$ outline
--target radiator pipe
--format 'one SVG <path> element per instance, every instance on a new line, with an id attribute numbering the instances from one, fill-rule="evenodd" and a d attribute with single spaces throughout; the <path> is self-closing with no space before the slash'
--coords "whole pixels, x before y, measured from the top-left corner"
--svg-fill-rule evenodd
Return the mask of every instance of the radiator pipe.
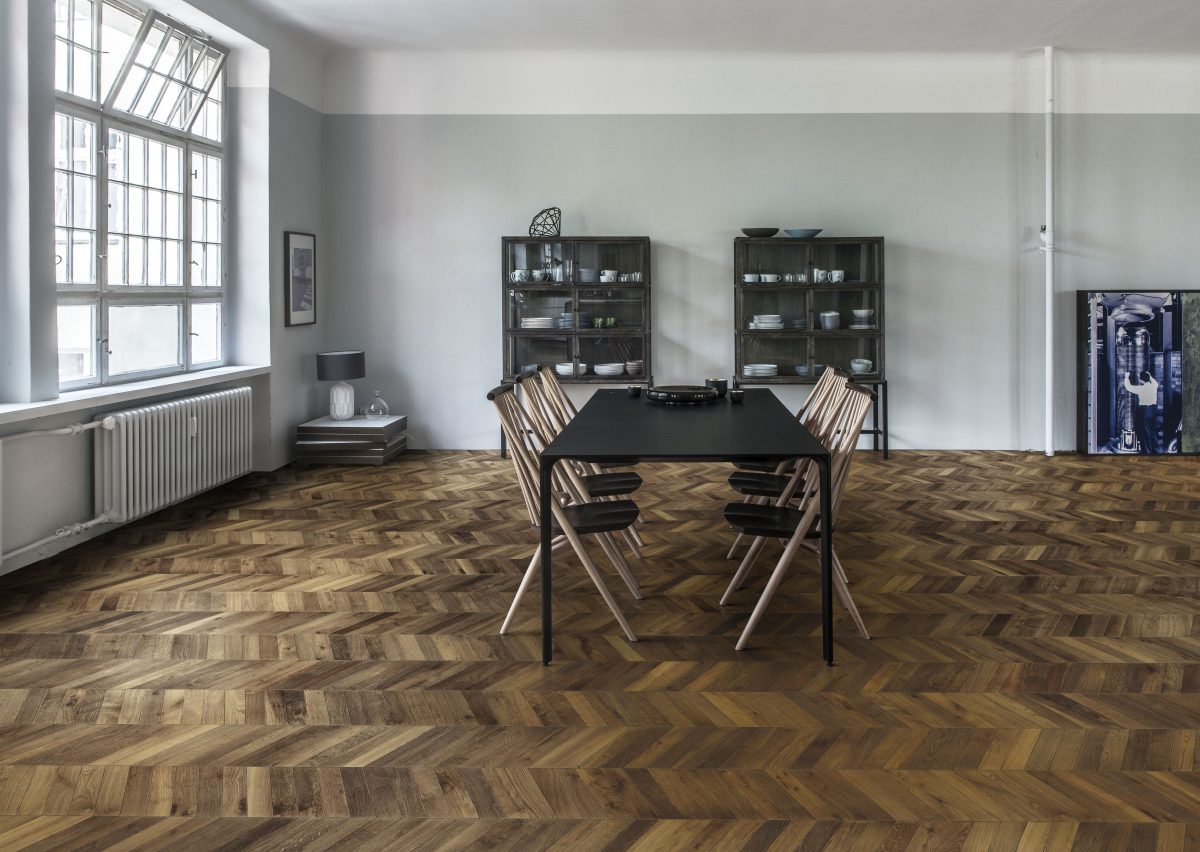
<path id="1" fill-rule="evenodd" d="M 32 437 L 53 436 L 77 436 L 97 428 L 103 428 L 109 432 L 116 428 L 116 419 L 110 416 L 100 420 L 84 423 L 76 423 L 68 426 L 55 429 L 28 431 L 0 437 L 0 442 L 5 442 Z"/>
<path id="2" fill-rule="evenodd" d="M 60 539 L 80 534 L 94 527 L 111 522 L 109 514 L 102 514 L 88 521 L 67 524 L 55 530 L 53 534 L 4 554 L 2 560 L 10 559 L 36 549 Z"/>
<path id="3" fill-rule="evenodd" d="M 26 553 L 63 538 L 80 534 L 98 525 L 111 522 L 109 514 L 102 514 L 90 520 L 68 524 L 58 528 L 53 534 L 9 552 L 0 551 L 0 563 Z M 77 423 L 64 427 L 53 429 L 28 431 L 0 437 L 0 451 L 2 451 L 5 443 L 27 438 L 47 436 L 77 436 L 98 428 L 112 431 L 116 426 L 116 420 L 109 416 L 102 419 L 85 423 Z M 3 469 L 2 455 L 0 455 L 0 474 Z M 4 516 L 0 512 L 0 520 Z"/>

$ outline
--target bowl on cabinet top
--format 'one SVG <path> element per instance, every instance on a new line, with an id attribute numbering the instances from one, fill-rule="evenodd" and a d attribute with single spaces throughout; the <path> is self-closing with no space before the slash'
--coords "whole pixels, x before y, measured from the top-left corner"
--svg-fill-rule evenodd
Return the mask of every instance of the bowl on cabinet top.
<path id="1" fill-rule="evenodd" d="M 757 238 L 762 238 L 771 237 L 778 233 L 779 227 L 769 228 L 763 228 L 742 228 L 742 233 L 748 237 Z"/>
<path id="2" fill-rule="evenodd" d="M 789 236 L 795 238 L 813 238 L 823 230 L 820 228 L 797 228 L 793 229 L 785 229 L 785 233 Z"/>

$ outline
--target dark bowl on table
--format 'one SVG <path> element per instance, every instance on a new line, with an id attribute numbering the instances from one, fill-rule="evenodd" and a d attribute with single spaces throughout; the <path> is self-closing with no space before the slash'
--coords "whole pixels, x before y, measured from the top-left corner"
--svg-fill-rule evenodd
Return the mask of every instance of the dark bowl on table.
<path id="1" fill-rule="evenodd" d="M 771 237 L 778 233 L 779 227 L 773 228 L 742 228 L 742 233 L 748 237 L 759 238 Z"/>

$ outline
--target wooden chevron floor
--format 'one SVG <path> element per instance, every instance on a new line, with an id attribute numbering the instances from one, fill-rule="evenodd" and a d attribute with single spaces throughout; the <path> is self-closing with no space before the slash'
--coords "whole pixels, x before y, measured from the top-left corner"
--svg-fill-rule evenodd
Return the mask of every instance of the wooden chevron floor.
<path id="1" fill-rule="evenodd" d="M 727 466 L 643 465 L 646 558 L 635 565 L 647 596 L 639 602 L 611 583 L 642 642 L 627 644 L 574 559 L 556 561 L 556 664 L 540 666 L 536 591 L 508 637 L 496 631 L 535 541 L 508 463 L 488 453 L 410 454 L 384 468 L 327 467 L 254 476 L 0 579 L 0 848 L 503 849 L 1200 850 L 1200 460 L 913 452 L 857 458 L 836 539 L 873 639 L 861 640 L 839 608 L 836 668 L 820 664 L 816 564 L 798 565 L 746 653 L 732 648 L 765 573 L 727 608 L 716 603 L 736 564 L 723 559 L 731 537 L 721 521 Z"/>

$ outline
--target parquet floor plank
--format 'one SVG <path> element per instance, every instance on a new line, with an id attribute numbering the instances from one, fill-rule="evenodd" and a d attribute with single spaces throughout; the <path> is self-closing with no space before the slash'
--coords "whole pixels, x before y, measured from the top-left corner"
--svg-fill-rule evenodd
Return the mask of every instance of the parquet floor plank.
<path id="1" fill-rule="evenodd" d="M 722 465 L 643 465 L 641 602 L 612 584 L 641 641 L 625 643 L 582 570 L 564 555 L 555 575 L 556 663 L 541 667 L 536 588 L 505 638 L 495 632 L 536 541 L 507 462 L 482 452 L 413 453 L 381 469 L 322 467 L 254 475 L 0 579 L 0 846 L 6 849 L 734 849 L 1057 850 L 1200 849 L 1200 461 L 946 452 L 859 454 L 839 522 L 837 545 L 874 638 L 864 642 L 838 609 L 837 667 L 822 666 L 815 562 L 799 562 L 745 653 L 732 645 L 767 573 L 764 564 L 729 607 L 716 603 L 734 568 L 719 511 L 729 498 Z"/>

